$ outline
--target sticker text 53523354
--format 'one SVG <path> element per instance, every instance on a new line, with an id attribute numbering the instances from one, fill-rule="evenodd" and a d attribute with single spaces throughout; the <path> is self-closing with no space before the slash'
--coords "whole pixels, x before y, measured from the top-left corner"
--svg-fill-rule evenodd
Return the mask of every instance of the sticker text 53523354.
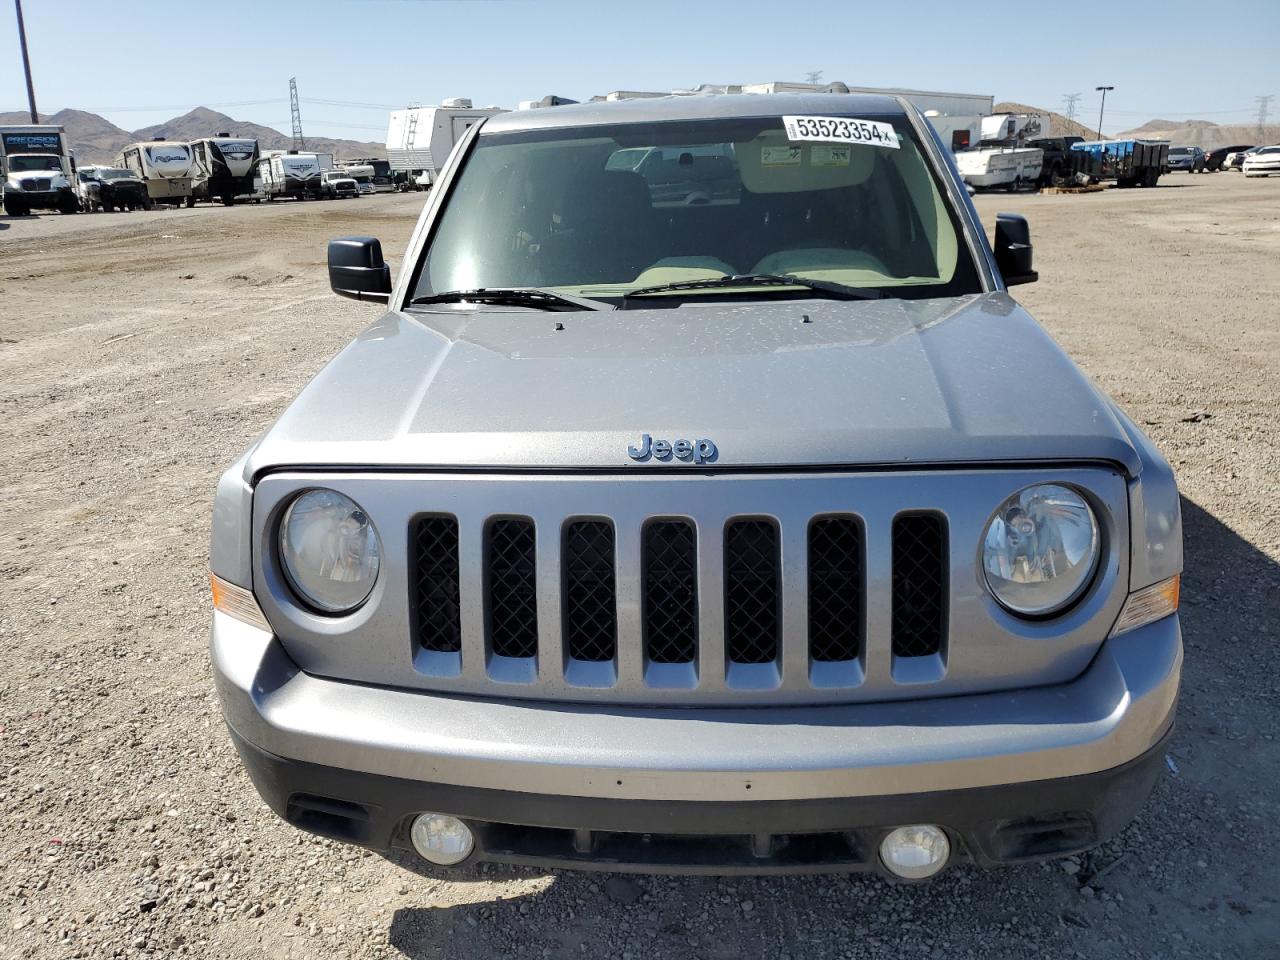
<path id="1" fill-rule="evenodd" d="M 861 144 L 894 149 L 899 149 L 898 135 L 891 124 L 877 121 L 851 118 L 812 116 L 783 116 L 783 123 L 789 141 L 811 141 Z"/>

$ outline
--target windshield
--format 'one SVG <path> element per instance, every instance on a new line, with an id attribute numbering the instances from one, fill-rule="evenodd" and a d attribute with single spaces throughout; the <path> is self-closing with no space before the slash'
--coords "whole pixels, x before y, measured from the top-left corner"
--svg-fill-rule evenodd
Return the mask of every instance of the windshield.
<path id="1" fill-rule="evenodd" d="M 10 162 L 10 170 L 14 172 L 35 171 L 61 171 L 60 158 L 56 156 L 40 155 L 17 155 L 9 158 Z"/>
<path id="2" fill-rule="evenodd" d="M 1169 150 L 1169 156 L 1177 156 L 1192 154 L 1192 148 L 1186 147 L 1174 147 Z"/>
<path id="3" fill-rule="evenodd" d="M 587 297 L 618 297 L 642 287 L 750 274 L 789 275 L 913 297 L 948 296 L 979 292 L 981 285 L 953 208 L 946 202 L 906 118 L 860 117 L 890 131 L 877 143 L 789 140 L 781 118 L 721 119 L 555 129 L 481 136 L 454 184 L 416 282 L 414 298 L 481 288 L 550 288 Z M 728 287 L 679 291 L 678 296 L 724 295 Z M 751 296 L 777 295 L 777 288 L 754 287 Z"/>
<path id="4" fill-rule="evenodd" d="M 97 171 L 96 175 L 99 179 L 106 180 L 111 180 L 131 178 L 135 175 L 127 169 L 113 168 L 102 168 Z"/>

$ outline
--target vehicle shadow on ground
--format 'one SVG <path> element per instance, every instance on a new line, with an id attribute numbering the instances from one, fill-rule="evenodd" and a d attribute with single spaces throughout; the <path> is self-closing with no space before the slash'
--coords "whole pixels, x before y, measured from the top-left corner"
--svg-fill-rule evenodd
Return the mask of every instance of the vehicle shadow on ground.
<path id="1" fill-rule="evenodd" d="M 1273 856 L 1257 856 L 1253 809 L 1265 816 L 1269 785 L 1280 781 L 1280 748 L 1273 738 L 1276 693 L 1280 691 L 1280 658 L 1257 656 L 1258 642 L 1276 639 L 1280 564 L 1185 497 L 1182 503 L 1186 550 L 1182 615 L 1187 652 L 1178 727 L 1170 752 L 1169 772 L 1134 825 L 1119 837 L 1073 860 L 984 871 L 959 865 L 924 885 L 891 884 L 873 875 L 741 877 L 654 877 L 479 865 L 454 873 L 436 870 L 408 853 L 387 858 L 430 882 L 405 875 L 407 898 L 391 917 L 388 940 L 399 955 L 414 960 L 505 955 L 543 957 L 845 957 L 856 943 L 878 956 L 971 956 L 976 943 L 985 957 L 1153 955 L 1259 956 L 1280 943 L 1280 871 Z"/>

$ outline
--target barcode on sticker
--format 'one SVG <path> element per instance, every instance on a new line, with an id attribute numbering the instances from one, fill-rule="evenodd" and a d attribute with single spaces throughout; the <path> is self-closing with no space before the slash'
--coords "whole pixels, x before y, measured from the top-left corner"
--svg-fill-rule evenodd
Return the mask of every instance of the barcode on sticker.
<path id="1" fill-rule="evenodd" d="M 782 120 L 788 139 L 793 142 L 807 141 L 832 142 L 870 145 L 895 149 L 899 148 L 898 135 L 891 124 L 877 121 L 851 118 L 810 116 L 784 116 Z"/>

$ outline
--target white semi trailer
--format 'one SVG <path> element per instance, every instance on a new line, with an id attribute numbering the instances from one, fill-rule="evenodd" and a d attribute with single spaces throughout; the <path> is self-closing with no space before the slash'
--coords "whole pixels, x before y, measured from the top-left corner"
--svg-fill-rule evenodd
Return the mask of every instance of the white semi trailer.
<path id="1" fill-rule="evenodd" d="M 470 127 L 488 117 L 508 111 L 497 107 L 474 108 L 470 99 L 459 98 L 446 100 L 439 106 L 411 107 L 391 112 L 387 137 L 387 157 L 392 170 L 408 172 L 410 189 L 427 189 L 435 182 L 439 171 L 455 145 Z"/>
<path id="2" fill-rule="evenodd" d="M 37 209 L 57 210 L 62 213 L 74 213 L 80 208 L 74 187 L 75 165 L 66 142 L 64 128 L 59 125 L 17 125 L 0 127 L 0 180 L 3 184 L 3 208 L 9 216 L 24 216 Z"/>
<path id="3" fill-rule="evenodd" d="M 193 206 L 195 201 L 192 191 L 193 157 L 191 147 L 186 142 L 155 140 L 131 144 L 125 147 L 117 158 L 115 166 L 130 170 L 145 183 L 150 203 Z"/>

